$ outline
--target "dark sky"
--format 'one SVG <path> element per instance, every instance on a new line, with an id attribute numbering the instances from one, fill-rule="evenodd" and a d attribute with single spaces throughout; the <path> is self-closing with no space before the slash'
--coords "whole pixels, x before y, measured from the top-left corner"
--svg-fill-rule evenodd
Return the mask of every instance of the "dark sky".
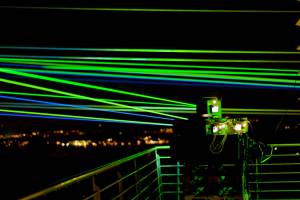
<path id="1" fill-rule="evenodd" d="M 140 48 L 177 48 L 212 49 L 261 50 L 294 50 L 299 39 L 295 24 L 299 17 L 299 13 L 286 14 L 258 13 L 174 13 L 132 12 L 76 11 L 58 10 L 14 9 L 1 8 L 2 25 L 1 30 L 1 45 L 51 46 L 97 47 Z M 122 1 L 118 0 L 110 1 L 56 1 L 34 1 L 1 1 L 1 5 L 6 6 L 82 7 L 143 8 L 219 9 L 274 10 L 299 10 L 299 2 L 274 0 L 270 1 L 233 1 L 215 0 L 207 2 L 190 1 L 175 1 L 171 3 L 164 1 Z"/>

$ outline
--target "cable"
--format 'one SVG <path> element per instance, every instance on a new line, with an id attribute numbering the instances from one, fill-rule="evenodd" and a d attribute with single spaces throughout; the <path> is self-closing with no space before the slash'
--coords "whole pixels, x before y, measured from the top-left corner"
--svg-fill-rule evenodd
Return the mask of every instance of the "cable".
<path id="1" fill-rule="evenodd" d="M 221 142 L 216 144 L 214 143 L 216 143 L 217 135 L 213 135 L 213 139 L 209 147 L 210 152 L 214 154 L 219 154 L 223 151 L 224 145 L 227 139 L 228 135 L 226 133 L 223 137 Z"/>
<path id="2" fill-rule="evenodd" d="M 271 146 L 271 151 L 268 157 L 262 160 L 261 160 L 260 164 L 262 164 L 269 160 L 272 156 L 273 154 L 273 146 Z"/>

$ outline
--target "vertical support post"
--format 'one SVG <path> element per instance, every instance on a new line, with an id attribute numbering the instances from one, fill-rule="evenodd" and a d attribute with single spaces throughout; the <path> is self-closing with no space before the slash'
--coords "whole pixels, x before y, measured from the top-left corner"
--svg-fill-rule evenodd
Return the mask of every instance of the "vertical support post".
<path id="1" fill-rule="evenodd" d="M 180 190 L 180 163 L 181 162 L 177 161 L 177 200 L 180 200 L 181 199 L 180 196 L 181 195 Z"/>
<path id="2" fill-rule="evenodd" d="M 256 199 L 259 199 L 259 191 L 258 193 L 259 189 L 259 184 L 256 182 L 258 182 L 259 168 L 258 164 L 258 160 L 256 157 L 255 165 L 256 163 L 255 170 L 255 174 L 256 188 Z"/>
<path id="3" fill-rule="evenodd" d="M 162 182 L 161 170 L 161 166 L 160 157 L 158 153 L 157 149 L 155 149 L 156 166 L 157 170 L 158 184 L 159 196 L 159 200 L 163 200 Z"/>
<path id="4" fill-rule="evenodd" d="M 123 183 L 124 182 L 120 181 L 118 183 L 118 191 L 120 195 L 123 191 L 124 190 Z M 119 170 L 117 173 L 117 177 L 119 181 L 122 177 L 122 176 Z M 124 200 L 124 196 L 122 194 L 119 198 L 119 200 Z"/>
<path id="5" fill-rule="evenodd" d="M 135 159 L 133 160 L 134 164 L 134 172 L 135 170 L 134 177 L 136 186 L 135 185 L 136 193 L 137 194 L 139 194 L 140 190 L 140 185 L 138 184 L 136 184 L 138 182 L 139 178 L 137 170 L 137 160 Z"/>
<path id="6" fill-rule="evenodd" d="M 97 193 L 96 194 L 93 199 L 94 200 L 101 200 L 100 191 L 100 189 L 97 185 L 95 180 L 95 176 L 92 176 L 92 182 L 93 192 Z"/>
<path id="7" fill-rule="evenodd" d="M 241 136 L 241 142 L 242 148 L 240 152 L 242 157 L 241 156 L 242 162 L 242 192 L 243 200 L 249 200 L 249 196 L 247 188 L 247 169 L 248 151 L 248 142 L 247 137 Z"/>
<path id="8" fill-rule="evenodd" d="M 243 162 L 243 165 L 242 174 L 243 172 L 242 177 L 242 192 L 243 200 L 249 200 L 249 197 L 247 189 L 247 185 L 246 170 L 246 162 Z"/>

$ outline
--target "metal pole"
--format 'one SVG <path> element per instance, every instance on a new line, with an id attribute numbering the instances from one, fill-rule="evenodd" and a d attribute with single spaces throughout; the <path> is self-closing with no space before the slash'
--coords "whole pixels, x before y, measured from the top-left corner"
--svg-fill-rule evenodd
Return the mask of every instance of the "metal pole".
<path id="1" fill-rule="evenodd" d="M 95 176 L 92 176 L 92 182 L 93 192 L 97 193 L 96 194 L 93 199 L 94 200 L 101 200 L 100 191 L 100 189 L 97 185 L 95 180 Z"/>
<path id="2" fill-rule="evenodd" d="M 259 191 L 258 193 L 259 188 L 259 184 L 257 183 L 258 181 L 259 172 L 258 168 L 259 170 L 258 165 L 258 160 L 257 158 L 255 164 L 257 165 L 255 167 L 256 173 L 255 177 L 256 181 L 256 199 L 258 200 L 259 198 Z"/>
<path id="3" fill-rule="evenodd" d="M 134 171 L 137 173 L 134 174 L 135 182 L 136 183 L 138 182 L 139 178 L 139 176 L 137 170 L 137 161 L 135 158 L 133 162 L 134 162 Z M 140 191 L 140 184 L 136 184 L 136 185 L 135 190 L 136 188 L 136 193 L 137 195 Z"/>
<path id="4" fill-rule="evenodd" d="M 177 161 L 177 200 L 178 200 L 182 199 L 180 197 L 180 163 L 181 162 Z"/>
<path id="5" fill-rule="evenodd" d="M 124 190 L 123 183 L 121 180 L 119 183 L 118 181 L 118 189 L 120 195 L 123 191 Z M 119 170 L 117 173 L 117 176 L 118 180 L 122 179 L 122 176 Z M 124 200 L 124 196 L 122 194 L 119 198 L 119 200 Z"/>
<path id="6" fill-rule="evenodd" d="M 157 170 L 158 182 L 159 198 L 161 200 L 163 200 L 163 195 L 162 184 L 161 169 L 160 157 L 157 151 L 157 149 L 155 150 L 156 164 Z"/>

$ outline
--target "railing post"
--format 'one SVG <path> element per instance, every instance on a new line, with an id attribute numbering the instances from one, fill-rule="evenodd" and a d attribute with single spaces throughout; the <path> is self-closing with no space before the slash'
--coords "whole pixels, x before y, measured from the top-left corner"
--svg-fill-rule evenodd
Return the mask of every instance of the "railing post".
<path id="1" fill-rule="evenodd" d="M 255 174 L 256 188 L 256 199 L 259 199 L 259 192 L 258 194 L 259 187 L 257 181 L 258 183 L 258 177 L 259 173 L 258 175 L 259 171 L 258 164 L 259 163 L 257 157 L 256 159 L 255 162 L 256 160 L 255 165 L 256 163 L 255 169 L 255 173 L 257 174 Z"/>
<path id="2" fill-rule="evenodd" d="M 100 191 L 100 189 L 97 185 L 95 180 L 95 176 L 92 176 L 92 182 L 93 192 L 97 193 L 96 194 L 93 199 L 94 200 L 101 200 Z"/>
<path id="3" fill-rule="evenodd" d="M 137 195 L 140 191 L 140 185 L 138 184 L 136 184 L 138 182 L 139 178 L 137 170 L 138 170 L 137 167 L 137 161 L 135 158 L 133 162 L 134 162 L 134 172 L 135 170 L 134 176 L 135 180 L 136 188 L 135 186 L 136 192 Z"/>
<path id="4" fill-rule="evenodd" d="M 247 188 L 248 184 L 248 150 L 247 152 L 248 146 L 248 138 L 246 137 L 241 136 L 240 142 L 242 146 L 241 153 L 240 161 L 242 166 L 242 192 L 243 200 L 249 200 L 248 187 Z"/>
<path id="5" fill-rule="evenodd" d="M 181 162 L 177 161 L 177 200 L 178 200 L 182 199 L 180 197 L 180 163 Z"/>
<path id="6" fill-rule="evenodd" d="M 120 195 L 123 191 L 124 190 L 123 183 L 121 180 L 119 183 L 118 181 L 118 189 Z M 117 176 L 118 180 L 122 179 L 122 176 L 119 170 L 117 173 Z M 119 200 L 124 200 L 124 196 L 122 194 L 119 198 Z"/>
<path id="7" fill-rule="evenodd" d="M 162 200 L 163 200 L 163 196 L 162 183 L 161 168 L 160 157 L 157 150 L 158 150 L 156 147 L 155 151 L 156 165 L 157 169 L 158 183 L 159 199 Z"/>

